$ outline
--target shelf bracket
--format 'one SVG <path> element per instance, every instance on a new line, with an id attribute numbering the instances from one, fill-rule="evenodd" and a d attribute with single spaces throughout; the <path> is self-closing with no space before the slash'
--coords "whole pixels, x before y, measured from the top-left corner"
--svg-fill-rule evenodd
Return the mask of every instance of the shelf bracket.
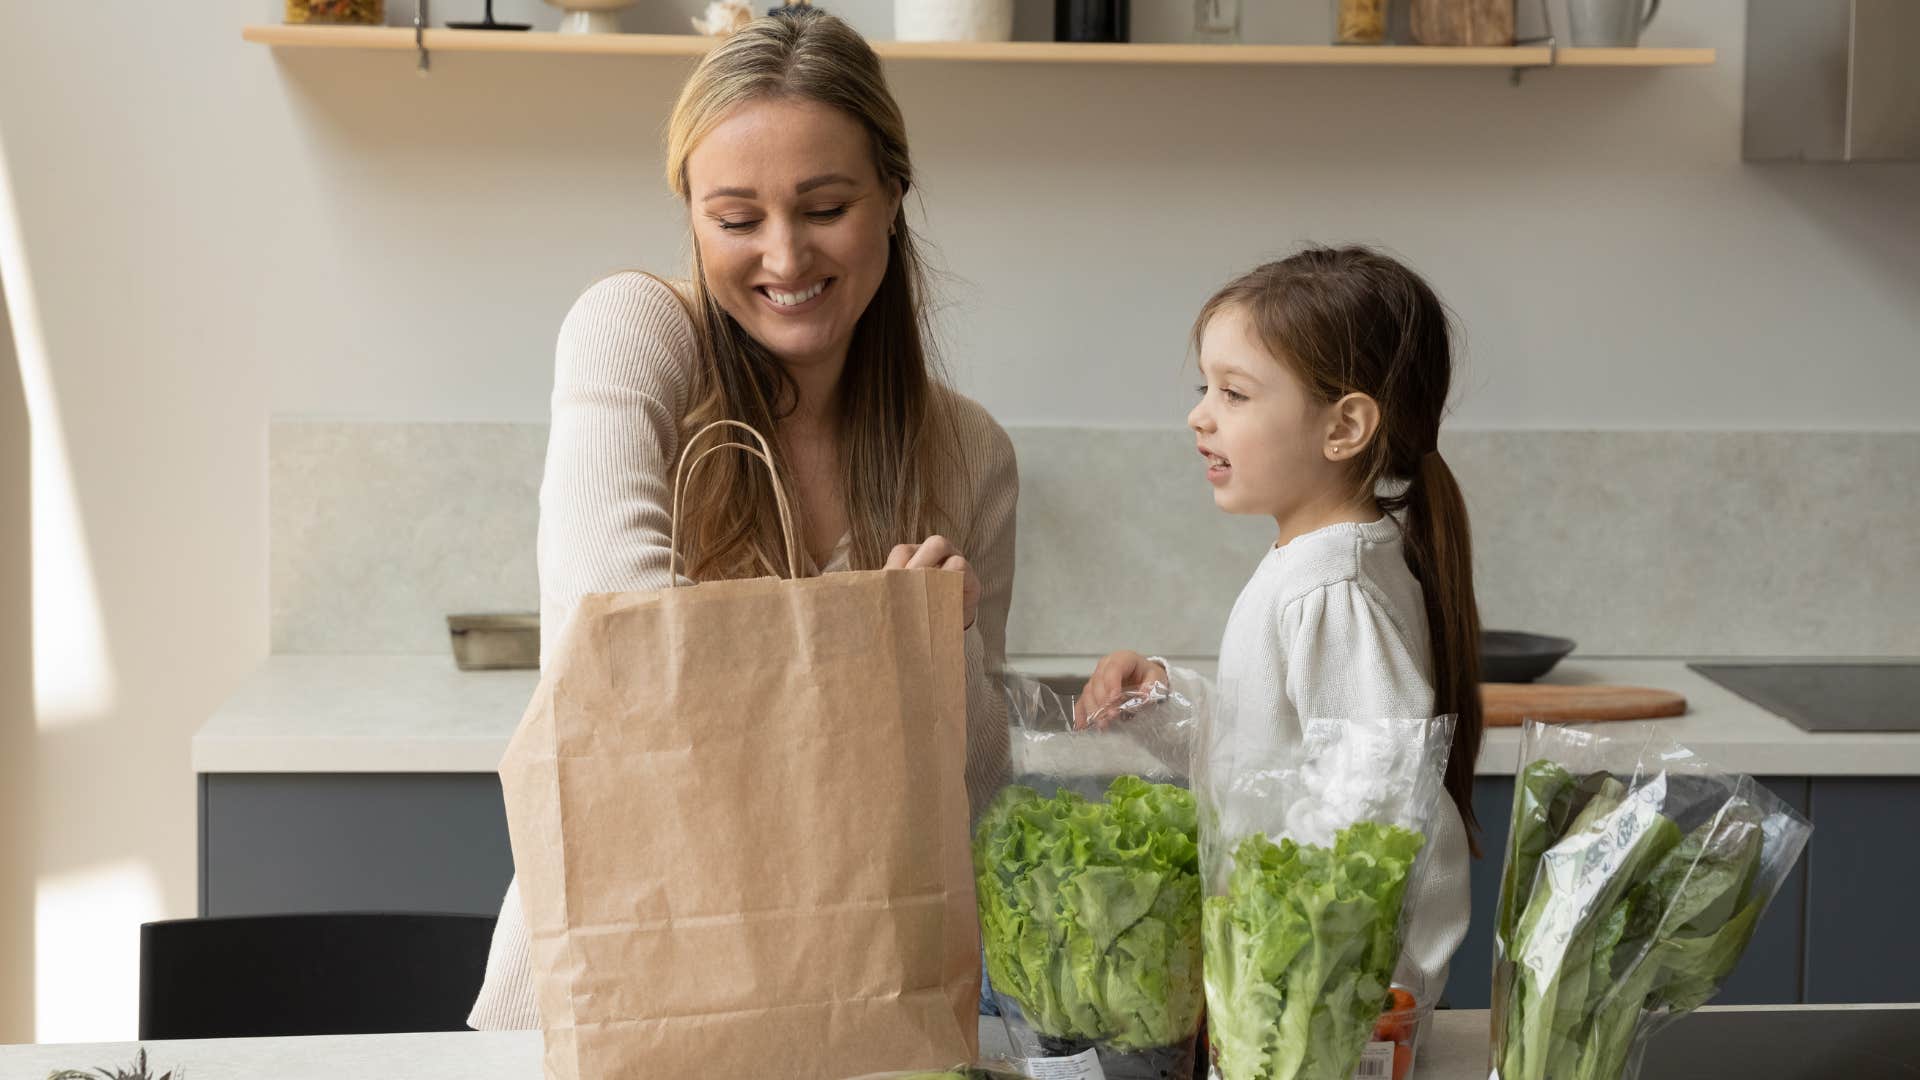
<path id="1" fill-rule="evenodd" d="M 1558 59 L 1557 39 L 1554 32 L 1548 0 L 1540 0 L 1539 6 L 1542 30 L 1540 36 L 1523 39 L 1516 39 L 1515 45 L 1530 45 L 1545 44 L 1548 50 L 1548 59 L 1544 65 L 1528 65 L 1516 66 L 1510 70 L 1510 85 L 1517 87 L 1521 85 L 1524 72 L 1530 68 L 1551 68 L 1557 65 Z"/>
<path id="2" fill-rule="evenodd" d="M 1546 44 L 1548 51 L 1548 60 L 1543 64 L 1517 65 L 1510 70 L 1509 84 L 1516 87 L 1521 85 L 1524 72 L 1531 70 L 1546 70 L 1557 66 L 1558 60 L 1557 40 L 1551 35 L 1544 38 L 1526 39 L 1515 44 Z"/>
<path id="3" fill-rule="evenodd" d="M 413 19 L 414 41 L 417 54 L 417 72 L 423 77 L 430 73 L 430 55 L 424 43 L 424 30 L 427 24 L 427 0 L 415 0 L 415 10 Z"/>

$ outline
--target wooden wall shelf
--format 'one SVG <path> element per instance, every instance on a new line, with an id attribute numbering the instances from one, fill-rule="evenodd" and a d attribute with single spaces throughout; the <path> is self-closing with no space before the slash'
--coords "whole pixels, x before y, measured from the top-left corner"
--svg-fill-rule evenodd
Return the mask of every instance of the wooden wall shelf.
<path id="1" fill-rule="evenodd" d="M 1716 50 L 1707 48 L 1549 48 L 1543 45 L 1489 48 L 1405 46 L 1123 44 L 928 42 L 874 41 L 874 48 L 884 59 L 1009 63 L 1175 64 L 1516 68 L 1708 66 L 1716 62 Z M 694 57 L 711 49 L 714 40 L 696 35 L 584 34 L 428 29 L 421 42 L 430 52 L 487 52 Z M 408 28 L 256 25 L 243 28 L 244 40 L 276 47 L 411 51 L 416 47 L 414 31 Z"/>

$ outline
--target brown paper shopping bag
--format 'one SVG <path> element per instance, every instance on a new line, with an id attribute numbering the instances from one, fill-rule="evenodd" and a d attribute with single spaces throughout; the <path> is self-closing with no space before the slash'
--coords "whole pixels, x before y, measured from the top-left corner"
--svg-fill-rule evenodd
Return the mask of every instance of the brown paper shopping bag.
<path id="1" fill-rule="evenodd" d="M 965 700 L 960 578 L 952 573 L 921 570 L 841 573 L 799 580 L 766 578 L 586 597 L 569 623 L 499 768 L 526 920 L 549 1078 L 832 1079 L 887 1069 L 945 1066 L 976 1052 L 979 965 L 965 788 Z M 695 458 L 690 439 L 682 474 L 716 451 L 744 451 L 772 465 L 765 445 L 722 444 Z M 799 560 L 784 495 L 790 573 Z"/>

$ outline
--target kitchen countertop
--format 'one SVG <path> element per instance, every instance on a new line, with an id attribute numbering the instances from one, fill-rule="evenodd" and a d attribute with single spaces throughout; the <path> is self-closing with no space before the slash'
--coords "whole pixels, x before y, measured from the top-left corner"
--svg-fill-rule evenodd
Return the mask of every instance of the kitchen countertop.
<path id="1" fill-rule="evenodd" d="M 512 1031 L 145 1042 L 153 1075 L 177 1068 L 193 1080 L 234 1080 L 272 1077 L 276 1080 L 340 1080 L 347 1077 L 401 1077 L 416 1080 L 536 1080 L 542 1075 L 540 1035 L 535 1031 Z M 1419 1080 L 1485 1080 L 1488 1013 L 1484 1011 L 1441 1011 L 1425 1037 L 1417 1067 Z M 0 1077 L 39 1078 L 58 1068 L 126 1067 L 140 1043 L 0 1046 Z M 1002 1057 L 1009 1051 L 1003 1025 L 997 1018 L 981 1018 L 982 1058 Z"/>
<path id="2" fill-rule="evenodd" d="M 1913 1074 L 1912 1026 L 1903 1018 L 1920 1005 L 1834 1006 L 1710 1006 L 1654 1039 L 1646 1076 L 1737 1075 L 1750 1080 L 1823 1080 L 1836 1075 L 1868 1080 Z M 537 1080 L 542 1074 L 542 1043 L 537 1031 L 469 1032 L 146 1042 L 149 1067 L 155 1076 L 172 1069 L 195 1080 L 339 1080 L 344 1077 L 403 1077 L 409 1080 Z M 1435 1012 L 1415 1063 L 1416 1080 L 1485 1080 L 1488 1073 L 1488 1011 L 1442 1010 Z M 125 1068 L 141 1043 L 0 1046 L 0 1077 L 36 1080 L 57 1069 Z M 982 1059 L 1007 1055 L 1008 1041 L 998 1018 L 981 1018 Z M 1740 1031 L 1750 1046 L 1716 1046 L 1722 1034 Z M 1792 1045 L 1765 1046 L 1770 1029 Z"/>
<path id="3" fill-rule="evenodd" d="M 269 658 L 202 727 L 192 741 L 193 768 L 200 773 L 359 772 L 493 772 L 538 680 L 534 671 L 461 672 L 446 654 L 427 655 L 277 655 Z M 1757 775 L 1920 776 L 1920 733 L 1809 733 L 1686 668 L 1687 659 L 1616 659 L 1575 657 L 1561 663 L 1544 682 L 1627 684 L 1674 690 L 1689 699 L 1688 715 L 1661 721 L 1672 737 L 1724 768 Z M 1518 765 L 1518 729 L 1489 729 L 1476 767 L 1479 774 L 1510 775 Z M 1088 672 L 1093 657 L 1015 657 L 1013 666 L 1037 674 Z M 1609 725 L 1627 735 L 1648 723 L 1636 721 Z"/>

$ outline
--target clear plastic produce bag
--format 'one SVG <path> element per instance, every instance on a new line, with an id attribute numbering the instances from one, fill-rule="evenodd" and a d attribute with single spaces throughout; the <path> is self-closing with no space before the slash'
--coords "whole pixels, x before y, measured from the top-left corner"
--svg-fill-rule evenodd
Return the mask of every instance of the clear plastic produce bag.
<path id="1" fill-rule="evenodd" d="M 926 1070 L 867 1074 L 850 1080 L 1029 1080 L 1028 1075 L 1012 1064 L 995 1062 L 975 1065 L 957 1065 L 945 1070 Z"/>
<path id="2" fill-rule="evenodd" d="M 1451 743 L 1454 718 L 1303 719 L 1297 732 L 1279 729 L 1270 717 L 1234 715 L 1234 690 L 1221 687 L 1197 783 L 1201 812 L 1202 857 L 1207 886 L 1203 920 L 1204 961 L 1212 1076 L 1221 1080 L 1350 1080 L 1389 1003 L 1418 860 L 1431 834 Z"/>
<path id="3" fill-rule="evenodd" d="M 1767 906 L 1808 841 L 1812 825 L 1748 776 L 1721 771 L 1669 738 L 1656 726 L 1627 733 L 1599 725 L 1551 725 L 1528 721 L 1523 736 L 1495 933 L 1492 1068 L 1493 1080 L 1607 1080 L 1635 1076 L 1648 1037 L 1710 999 L 1734 969 Z"/>
<path id="4" fill-rule="evenodd" d="M 1074 729 L 1073 700 L 1032 679 L 1010 675 L 1006 681 L 1013 741 L 1013 782 L 999 793 L 976 827 L 974 846 L 977 897 L 989 984 L 1015 1053 L 1035 1075 L 1103 1077 L 1107 1080 L 1187 1080 L 1193 1073 L 1195 1039 L 1201 1022 L 1200 884 L 1195 803 L 1186 776 L 1199 724 L 1194 703 L 1160 685 L 1132 695 L 1083 731 Z"/>

